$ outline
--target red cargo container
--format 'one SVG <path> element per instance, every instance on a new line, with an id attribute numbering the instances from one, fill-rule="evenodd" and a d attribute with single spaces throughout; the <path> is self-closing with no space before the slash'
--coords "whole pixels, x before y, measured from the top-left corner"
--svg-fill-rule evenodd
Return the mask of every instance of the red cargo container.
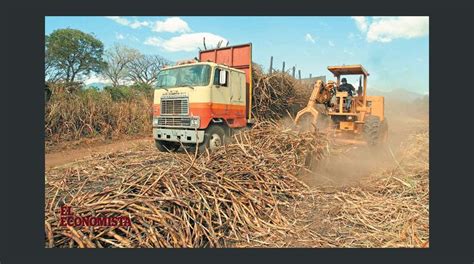
<path id="1" fill-rule="evenodd" d="M 251 120 L 252 94 L 252 43 L 233 46 L 229 46 L 221 48 L 200 51 L 199 56 L 199 60 L 204 62 L 205 61 L 215 62 L 216 63 L 225 65 L 230 67 L 244 71 L 246 75 L 246 97 L 247 101 L 246 104 L 247 118 Z"/>

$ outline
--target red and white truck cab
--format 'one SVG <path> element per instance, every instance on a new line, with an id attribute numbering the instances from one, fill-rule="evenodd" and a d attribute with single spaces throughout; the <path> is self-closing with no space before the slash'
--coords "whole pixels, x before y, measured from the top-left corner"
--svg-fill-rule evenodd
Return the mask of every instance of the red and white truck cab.
<path id="1" fill-rule="evenodd" d="M 226 137 L 230 136 L 235 129 L 243 128 L 252 123 L 251 113 L 252 93 L 252 53 L 251 44 L 245 44 L 209 50 L 200 51 L 199 60 L 183 63 L 163 69 L 159 74 L 154 94 L 153 113 L 153 134 L 157 148 L 161 151 L 170 151 L 177 150 L 181 145 L 190 146 L 198 144 L 201 150 L 207 148 L 211 151 L 223 144 Z"/>

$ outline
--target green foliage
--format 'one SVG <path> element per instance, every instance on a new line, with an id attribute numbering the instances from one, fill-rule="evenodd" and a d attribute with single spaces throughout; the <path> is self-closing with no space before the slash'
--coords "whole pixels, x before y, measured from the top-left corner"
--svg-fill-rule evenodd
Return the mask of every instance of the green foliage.
<path id="1" fill-rule="evenodd" d="M 54 31 L 45 38 L 45 60 L 48 70 L 47 74 L 54 75 L 56 79 L 60 79 L 66 82 L 72 82 L 82 75 L 86 76 L 93 72 L 99 73 L 106 65 L 102 58 L 104 51 L 103 43 L 92 35 L 83 32 L 79 30 L 69 29 L 59 29 Z"/>
<path id="2" fill-rule="evenodd" d="M 100 91 L 100 88 L 94 85 L 91 85 L 84 88 L 85 89 L 91 90 Z"/>
<path id="3" fill-rule="evenodd" d="M 153 97 L 153 95 L 155 87 L 153 85 L 141 83 L 138 83 L 131 86 L 138 91 L 139 91 L 143 94 L 147 95 L 151 97 Z"/>
<path id="4" fill-rule="evenodd" d="M 152 99 L 153 95 L 154 88 L 152 86 L 144 84 L 133 84 L 135 85 L 127 86 L 123 85 L 119 86 L 108 86 L 104 87 L 104 91 L 111 95 L 112 100 L 117 101 L 126 101 L 135 100 L 136 98 L 145 97 Z"/>
<path id="5" fill-rule="evenodd" d="M 108 93 L 111 97 L 113 101 L 128 101 L 132 100 L 141 94 L 140 91 L 137 90 L 132 87 L 128 86 L 118 86 L 114 87 L 110 86 L 106 86 L 108 87 L 104 87 L 104 91 Z"/>

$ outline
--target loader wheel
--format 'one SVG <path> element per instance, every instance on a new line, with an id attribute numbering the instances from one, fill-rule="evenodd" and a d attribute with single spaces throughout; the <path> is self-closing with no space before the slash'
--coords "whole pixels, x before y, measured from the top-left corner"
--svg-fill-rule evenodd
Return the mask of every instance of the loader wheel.
<path id="1" fill-rule="evenodd" d="M 204 153 L 206 148 L 211 152 L 215 151 L 217 149 L 221 146 L 225 144 L 226 136 L 225 130 L 220 126 L 216 125 L 211 125 L 206 131 L 204 135 L 204 139 L 203 143 L 199 146 L 199 151 Z"/>
<path id="2" fill-rule="evenodd" d="M 180 144 L 175 142 L 164 141 L 160 140 L 155 140 L 155 144 L 158 150 L 162 152 L 171 152 L 176 151 L 180 148 Z"/>
<path id="3" fill-rule="evenodd" d="M 382 120 L 381 131 L 381 143 L 385 144 L 386 142 L 387 144 L 388 138 L 388 123 L 386 118 L 384 118 L 383 122 Z"/>
<path id="4" fill-rule="evenodd" d="M 367 142 L 369 146 L 374 146 L 378 145 L 381 141 L 383 135 L 382 131 L 383 127 L 382 122 L 381 123 L 379 117 L 375 116 L 368 116 L 366 120 L 365 120 L 363 133 L 364 137 Z"/>

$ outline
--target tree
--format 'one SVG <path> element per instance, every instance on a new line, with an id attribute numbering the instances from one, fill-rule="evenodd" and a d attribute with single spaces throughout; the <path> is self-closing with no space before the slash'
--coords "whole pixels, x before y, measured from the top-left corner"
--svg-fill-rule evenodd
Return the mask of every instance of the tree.
<path id="1" fill-rule="evenodd" d="M 103 73 L 112 82 L 112 86 L 115 87 L 119 86 L 121 81 L 125 80 L 129 75 L 129 67 L 130 63 L 139 58 L 141 55 L 139 51 L 122 45 L 116 44 L 111 48 L 106 51 L 105 55 L 105 59 L 107 66 L 104 68 Z"/>
<path id="2" fill-rule="evenodd" d="M 54 61 L 51 57 L 51 55 L 47 48 L 47 45 L 45 45 L 45 80 L 49 82 L 54 82 L 58 81 L 61 77 L 61 72 L 60 72 L 56 70 L 55 69 L 57 65 L 56 61 Z M 45 36 L 45 43 L 48 43 L 49 39 L 49 36 Z"/>
<path id="3" fill-rule="evenodd" d="M 162 67 L 171 62 L 162 57 L 158 55 L 142 55 L 137 58 L 131 62 L 130 62 L 128 67 L 129 73 L 129 77 L 137 84 L 152 85 L 157 80 L 157 76 Z"/>
<path id="4" fill-rule="evenodd" d="M 53 31 L 50 35 L 45 37 L 45 63 L 46 77 L 73 83 L 78 77 L 88 76 L 92 72 L 99 73 L 105 65 L 102 57 L 104 50 L 103 43 L 92 35 L 79 30 L 69 29 L 60 29 Z"/>

